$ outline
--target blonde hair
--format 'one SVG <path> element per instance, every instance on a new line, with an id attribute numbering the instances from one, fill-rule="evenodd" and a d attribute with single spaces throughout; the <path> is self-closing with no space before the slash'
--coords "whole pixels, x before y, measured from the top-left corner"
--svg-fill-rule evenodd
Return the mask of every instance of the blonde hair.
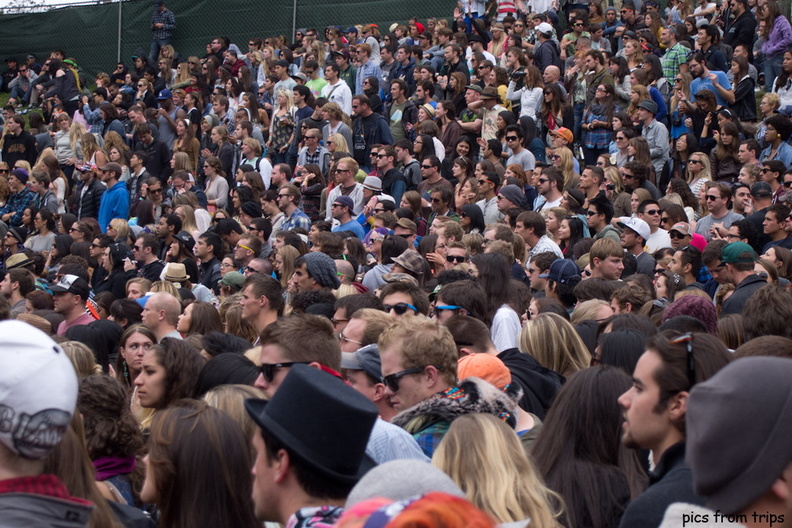
<path id="1" fill-rule="evenodd" d="M 567 377 L 575 372 L 587 368 L 590 364 L 591 356 L 586 346 L 570 322 L 555 313 L 541 313 L 527 323 L 520 334 L 519 347 L 520 351 L 528 354 L 535 358 L 543 366 Z"/>
<path id="2" fill-rule="evenodd" d="M 332 141 L 336 146 L 336 152 L 350 152 L 349 147 L 343 135 L 338 133 L 334 133 L 336 134 L 332 134 L 328 137 L 328 141 Z"/>
<path id="3" fill-rule="evenodd" d="M 285 289 L 288 285 L 288 282 L 295 270 L 295 261 L 300 255 L 299 250 L 290 245 L 284 245 L 276 251 L 276 254 L 281 256 L 282 260 L 282 265 L 280 283 Z"/>
<path id="4" fill-rule="evenodd" d="M 82 122 L 74 121 L 71 125 L 69 129 L 69 139 L 70 147 L 75 156 L 77 156 L 77 150 L 79 146 L 80 150 L 82 148 L 81 143 L 82 137 L 88 132 Z"/>
<path id="5" fill-rule="evenodd" d="M 109 225 L 115 229 L 118 234 L 116 240 L 120 240 L 125 242 L 129 235 L 130 231 L 129 225 L 126 219 L 116 218 L 111 221 Z"/>
<path id="6" fill-rule="evenodd" d="M 60 344 L 64 351 L 71 361 L 79 379 L 87 377 L 94 374 L 102 374 L 102 367 L 96 363 L 94 354 L 88 346 L 80 342 L 74 341 L 68 341 Z"/>
<path id="7" fill-rule="evenodd" d="M 557 519 L 561 513 L 562 498 L 546 486 L 534 465 L 525 453 L 514 431 L 502 421 L 490 414 L 470 413 L 455 419 L 432 457 L 432 464 L 448 474 L 465 493 L 465 498 L 501 523 L 518 522 L 530 518 L 531 525 L 546 528 L 560 527 Z"/>
<path id="8" fill-rule="evenodd" d="M 163 292 L 170 294 L 178 300 L 182 298 L 179 295 L 177 286 L 171 282 L 161 280 L 159 281 L 153 282 L 149 291 L 150 293 L 154 293 Z"/>
<path id="9" fill-rule="evenodd" d="M 604 307 L 610 307 L 609 303 L 601 299 L 592 299 L 585 301 L 576 306 L 570 321 L 573 326 L 587 320 L 596 320 L 598 311 Z"/>
<path id="10" fill-rule="evenodd" d="M 240 425 L 249 443 L 252 441 L 256 426 L 255 423 L 245 409 L 245 400 L 253 398 L 258 399 L 266 399 L 265 395 L 260 389 L 246 385 L 234 384 L 217 386 L 206 393 L 202 399 L 211 407 L 219 409 L 225 412 L 236 422 Z"/>
<path id="11" fill-rule="evenodd" d="M 698 157 L 702 163 L 702 170 L 699 174 L 698 178 L 701 178 L 705 180 L 711 180 L 711 168 L 710 159 L 708 155 L 702 152 L 694 152 L 690 154 L 690 157 L 695 156 L 694 155 Z M 691 165 L 692 164 L 688 163 L 686 173 L 686 182 L 690 184 L 697 178 L 690 170 Z"/>
<path id="12" fill-rule="evenodd" d="M 620 194 L 624 190 L 622 177 L 617 167 L 616 166 L 612 166 L 604 169 L 605 175 L 605 179 L 614 184 L 614 194 Z"/>
<path id="13" fill-rule="evenodd" d="M 184 216 L 182 220 L 182 230 L 187 232 L 191 234 L 199 230 L 196 223 L 194 208 L 187 204 L 180 204 L 174 207 L 174 211 L 180 207 Z"/>
<path id="14" fill-rule="evenodd" d="M 569 187 L 574 176 L 574 162 L 572 152 L 568 147 L 560 147 L 553 150 L 554 154 L 560 156 L 560 169 L 564 176 L 564 187 L 565 189 Z"/>

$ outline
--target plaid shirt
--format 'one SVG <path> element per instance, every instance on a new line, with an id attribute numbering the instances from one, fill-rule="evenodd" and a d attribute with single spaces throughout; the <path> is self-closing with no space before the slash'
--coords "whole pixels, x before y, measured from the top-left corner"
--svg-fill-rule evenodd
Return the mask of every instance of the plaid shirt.
<path id="1" fill-rule="evenodd" d="M 171 37 L 176 25 L 175 17 L 172 11 L 165 9 L 163 12 L 155 11 L 152 16 L 152 29 L 155 23 L 163 23 L 163 28 L 153 29 L 152 30 L 152 34 L 153 39 L 161 40 L 168 39 Z"/>
<path id="2" fill-rule="evenodd" d="M 281 227 L 281 231 L 288 231 L 300 227 L 304 228 L 306 232 L 310 230 L 311 226 L 311 220 L 303 211 L 297 208 L 290 216 L 284 219 Z"/>
<path id="3" fill-rule="evenodd" d="M 435 450 L 447 432 L 450 426 L 450 422 L 446 421 L 440 421 L 432 424 L 418 432 L 413 434 L 413 438 L 414 438 L 425 455 L 431 458 Z"/>
<path id="4" fill-rule="evenodd" d="M 673 81 L 675 77 L 680 71 L 680 65 L 687 62 L 689 50 L 679 43 L 677 43 L 667 50 L 664 56 L 660 58 L 664 77 L 673 85 Z"/>
<path id="5" fill-rule="evenodd" d="M 22 218 L 24 209 L 31 205 L 35 198 L 35 193 L 26 188 L 22 191 L 16 193 L 12 193 L 8 198 L 6 205 L 0 208 L 0 217 L 8 213 L 14 213 L 6 223 L 12 226 L 20 226 L 22 223 Z"/>

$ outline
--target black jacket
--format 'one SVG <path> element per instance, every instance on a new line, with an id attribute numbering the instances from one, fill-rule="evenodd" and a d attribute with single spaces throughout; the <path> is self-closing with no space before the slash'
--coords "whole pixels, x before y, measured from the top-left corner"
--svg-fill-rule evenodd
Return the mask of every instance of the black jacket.
<path id="1" fill-rule="evenodd" d="M 694 492 L 693 487 L 691 469 L 684 464 L 685 450 L 685 443 L 681 442 L 668 448 L 662 455 L 654 472 L 650 472 L 650 484 L 646 491 L 631 502 L 626 509 L 618 528 L 659 527 L 667 508 L 671 503 L 680 502 L 704 506 L 706 500 Z"/>
<path id="2" fill-rule="evenodd" d="M 126 295 L 126 281 L 135 277 L 135 271 L 126 272 L 121 268 L 113 271 L 107 279 L 101 281 L 94 285 L 94 293 L 96 294 L 105 291 L 109 291 L 118 299 L 123 299 Z"/>
<path id="3" fill-rule="evenodd" d="M 504 350 L 497 356 L 505 364 L 511 373 L 513 381 L 523 390 L 523 395 L 518 403 L 521 408 L 543 419 L 555 396 L 564 381 L 563 376 L 551 370 L 544 367 L 530 355 L 521 353 L 517 348 Z"/>
<path id="4" fill-rule="evenodd" d="M 212 258 L 211 260 L 200 265 L 200 283 L 210 289 L 216 292 L 216 287 L 221 277 L 220 274 L 220 261 L 216 258 Z"/>
<path id="5" fill-rule="evenodd" d="M 725 33 L 722 41 L 733 49 L 739 44 L 743 44 L 749 55 L 749 61 L 753 63 L 753 43 L 756 36 L 756 30 L 758 23 L 754 14 L 750 11 L 746 11 L 731 23 L 727 25 Z"/>
<path id="6" fill-rule="evenodd" d="M 722 315 L 741 314 L 743 310 L 744 305 L 752 294 L 767 284 L 766 280 L 757 275 L 751 275 L 742 280 L 737 286 L 734 292 L 723 304 Z"/>
<path id="7" fill-rule="evenodd" d="M 78 220 L 86 217 L 97 218 L 99 210 L 101 197 L 106 190 L 105 186 L 101 184 L 95 177 L 88 185 L 87 189 L 83 195 L 84 181 L 77 185 L 75 192 L 75 201 L 73 209 L 73 213 L 77 215 Z"/>

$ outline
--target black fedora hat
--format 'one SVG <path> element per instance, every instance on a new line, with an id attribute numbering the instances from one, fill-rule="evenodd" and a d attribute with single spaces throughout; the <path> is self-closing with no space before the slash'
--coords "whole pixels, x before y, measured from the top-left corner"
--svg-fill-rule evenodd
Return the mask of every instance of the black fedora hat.
<path id="1" fill-rule="evenodd" d="M 344 483 L 355 483 L 371 465 L 365 453 L 370 434 L 378 415 L 377 408 L 363 395 L 334 376 L 303 364 L 297 364 L 292 367 L 280 387 L 270 400 L 248 399 L 245 403 L 246 409 L 255 422 L 285 444 L 290 452 L 324 475 Z"/>

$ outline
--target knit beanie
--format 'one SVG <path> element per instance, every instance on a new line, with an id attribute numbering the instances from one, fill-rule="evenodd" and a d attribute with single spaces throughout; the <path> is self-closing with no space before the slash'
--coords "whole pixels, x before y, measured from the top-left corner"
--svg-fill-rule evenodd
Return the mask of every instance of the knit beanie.
<path id="1" fill-rule="evenodd" d="M 333 289 L 338 289 L 341 283 L 337 275 L 337 268 L 335 263 L 331 257 L 324 253 L 318 252 L 311 252 L 300 257 L 306 265 L 307 271 L 310 277 L 317 281 L 321 286 Z"/>

